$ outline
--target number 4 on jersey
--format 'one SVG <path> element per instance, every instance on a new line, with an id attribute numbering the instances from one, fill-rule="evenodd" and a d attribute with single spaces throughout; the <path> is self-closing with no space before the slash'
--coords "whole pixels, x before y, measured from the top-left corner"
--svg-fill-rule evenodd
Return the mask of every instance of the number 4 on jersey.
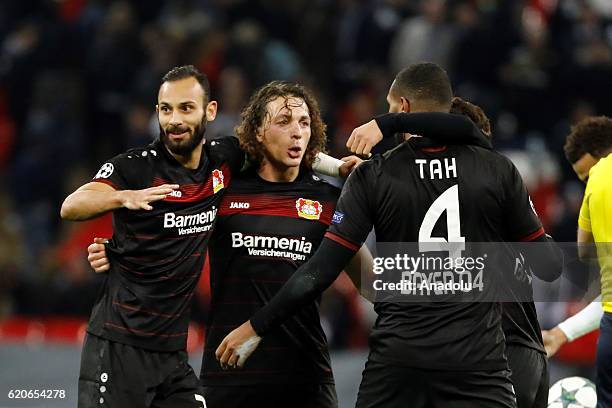
<path id="1" fill-rule="evenodd" d="M 194 397 L 197 402 L 201 402 L 202 404 L 202 408 L 207 408 L 206 402 L 203 396 L 202 396 L 198 394 L 194 394 Z"/>
<path id="2" fill-rule="evenodd" d="M 465 250 L 465 237 L 461 236 L 460 227 L 460 217 L 459 206 L 458 185 L 453 185 L 437 198 L 432 204 L 425 215 L 419 231 L 419 252 L 444 251 L 449 251 L 449 257 L 455 259 L 461 257 L 462 250 Z M 434 227 L 444 211 L 446 210 L 448 239 L 441 237 L 431 237 Z"/>

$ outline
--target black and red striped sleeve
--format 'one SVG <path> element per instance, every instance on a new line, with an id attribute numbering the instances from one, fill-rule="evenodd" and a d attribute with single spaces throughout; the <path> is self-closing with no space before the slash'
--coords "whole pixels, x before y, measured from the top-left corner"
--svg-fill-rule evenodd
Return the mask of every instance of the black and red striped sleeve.
<path id="1" fill-rule="evenodd" d="M 133 157 L 129 157 L 125 154 L 121 154 L 116 156 L 102 164 L 98 171 L 91 181 L 103 183 L 111 186 L 116 190 L 123 190 L 136 188 L 130 185 L 128 181 L 129 177 L 125 172 L 131 167 L 125 163 Z"/>

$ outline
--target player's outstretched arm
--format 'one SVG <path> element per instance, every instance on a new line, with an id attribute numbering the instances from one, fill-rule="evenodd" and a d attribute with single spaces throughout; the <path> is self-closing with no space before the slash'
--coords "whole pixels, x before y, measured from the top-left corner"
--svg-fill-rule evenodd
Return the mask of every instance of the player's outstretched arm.
<path id="1" fill-rule="evenodd" d="M 385 137 L 390 137 L 396 133 L 410 133 L 429 137 L 444 143 L 458 142 L 475 144 L 490 148 L 490 143 L 472 121 L 463 115 L 438 112 L 421 112 L 417 113 L 391 113 L 378 116 L 373 120 L 354 129 L 346 144 L 347 148 L 354 153 L 367 156 L 371 152 L 373 147 Z"/>
<path id="2" fill-rule="evenodd" d="M 570 317 L 552 329 L 550 330 L 543 330 L 542 333 L 544 344 L 548 357 L 552 357 L 564 343 L 570 342 L 597 329 L 599 325 L 604 312 L 601 303 L 601 298 L 598 298 L 574 316 Z"/>
<path id="3" fill-rule="evenodd" d="M 320 246 L 310 260 L 299 268 L 267 305 L 262 308 L 251 317 L 250 321 L 246 322 L 226 336 L 216 351 L 216 356 L 222 367 L 241 367 L 259 343 L 260 337 L 270 330 L 279 326 L 288 318 L 295 313 L 304 305 L 315 300 L 326 288 L 330 286 L 356 252 L 328 238 L 324 238 Z"/>
<path id="4" fill-rule="evenodd" d="M 173 184 L 166 184 L 141 190 L 116 190 L 108 184 L 96 182 L 91 182 L 82 186 L 66 198 L 61 207 L 61 215 L 62 219 L 77 221 L 87 220 L 93 218 L 110 211 L 121 208 L 127 208 L 131 210 L 150 210 L 153 208 L 149 203 L 163 199 L 169 194 L 180 186 Z"/>

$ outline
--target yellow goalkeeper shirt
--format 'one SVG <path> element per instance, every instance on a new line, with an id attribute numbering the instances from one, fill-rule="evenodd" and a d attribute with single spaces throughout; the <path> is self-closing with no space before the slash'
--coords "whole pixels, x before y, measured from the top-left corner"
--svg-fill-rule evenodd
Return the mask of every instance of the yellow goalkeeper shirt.
<path id="1" fill-rule="evenodd" d="M 597 254 L 601 272 L 601 284 L 602 304 L 605 312 L 612 313 L 612 153 L 602 159 L 591 168 L 579 217 L 578 223 L 580 228 L 592 233 L 597 247 Z"/>

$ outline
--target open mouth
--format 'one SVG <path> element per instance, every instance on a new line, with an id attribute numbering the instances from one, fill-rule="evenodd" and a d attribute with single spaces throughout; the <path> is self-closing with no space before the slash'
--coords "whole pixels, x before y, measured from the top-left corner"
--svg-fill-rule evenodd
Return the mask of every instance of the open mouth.
<path id="1" fill-rule="evenodd" d="M 299 146 L 293 146 L 288 149 L 288 153 L 291 158 L 296 159 L 300 157 L 302 150 L 303 149 Z"/>

